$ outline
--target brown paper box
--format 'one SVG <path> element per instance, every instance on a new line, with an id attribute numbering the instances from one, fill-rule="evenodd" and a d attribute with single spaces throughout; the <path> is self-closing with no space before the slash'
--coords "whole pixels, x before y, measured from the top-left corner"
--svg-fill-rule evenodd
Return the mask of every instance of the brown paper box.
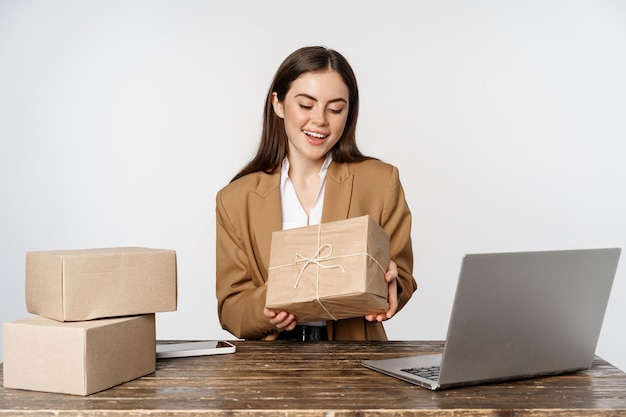
<path id="1" fill-rule="evenodd" d="M 177 310 L 177 268 L 175 251 L 144 248 L 109 248 L 97 249 L 28 252 L 26 256 L 26 302 L 28 312 L 61 321 L 80 321 L 100 318 L 146 314 Z"/>
<path id="2" fill-rule="evenodd" d="M 155 341 L 155 315 L 151 314 L 140 316 L 64 323 L 41 317 L 35 317 L 3 324 L 4 384 L 5 388 L 12 388 L 79 395 L 86 395 L 106 389 L 153 372 L 156 366 Z"/>
<path id="3" fill-rule="evenodd" d="M 368 215 L 360 217 L 313 226 L 274 232 L 272 236 L 272 242 L 266 303 L 267 308 L 275 310 L 284 310 L 294 313 L 299 323 L 357 317 L 372 313 L 382 313 L 388 310 L 387 287 L 384 276 L 389 260 L 389 237 Z"/>

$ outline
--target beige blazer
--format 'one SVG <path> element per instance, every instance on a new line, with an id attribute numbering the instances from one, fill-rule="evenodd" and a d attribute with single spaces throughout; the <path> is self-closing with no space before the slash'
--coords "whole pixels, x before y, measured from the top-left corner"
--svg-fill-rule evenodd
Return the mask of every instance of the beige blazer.
<path id="1" fill-rule="evenodd" d="M 280 189 L 280 171 L 270 174 L 260 172 L 247 175 L 229 184 L 217 193 L 216 200 L 216 292 L 218 302 L 218 315 L 223 328 L 239 338 L 252 339 L 274 339 L 276 334 L 263 312 L 265 304 L 272 231 L 282 230 L 282 215 Z M 332 162 L 329 167 L 326 181 L 322 222 L 328 222 L 366 215 L 370 215 L 390 235 L 390 258 L 397 263 L 399 272 L 398 283 L 399 309 L 405 305 L 417 287 L 412 274 L 413 262 L 411 239 L 411 214 L 405 199 L 397 168 L 376 159 L 355 163 L 342 163 Z M 371 323 L 360 317 L 352 319 L 340 320 L 328 323 L 329 339 L 334 340 L 387 340 L 382 323 Z"/>

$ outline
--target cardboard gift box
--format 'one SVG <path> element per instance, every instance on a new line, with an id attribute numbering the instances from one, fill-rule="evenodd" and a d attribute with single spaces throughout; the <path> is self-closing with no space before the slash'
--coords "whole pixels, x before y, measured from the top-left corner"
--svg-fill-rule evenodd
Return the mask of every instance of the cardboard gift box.
<path id="1" fill-rule="evenodd" d="M 26 253 L 26 302 L 28 312 L 61 321 L 79 321 L 110 317 L 125 316 L 170 311 L 175 311 L 177 307 L 177 276 L 176 253 L 172 250 L 127 247 L 122 248 L 72 250 L 30 252 Z"/>
<path id="2" fill-rule="evenodd" d="M 272 237 L 266 307 L 273 310 L 284 310 L 294 313 L 298 322 L 303 323 L 322 320 L 335 320 L 363 316 L 372 313 L 381 313 L 388 310 L 388 290 L 384 277 L 389 261 L 389 237 L 381 227 L 368 216 L 362 216 L 345 220 L 325 223 L 318 225 L 274 232 Z"/>
<path id="3" fill-rule="evenodd" d="M 3 324 L 3 348 L 4 358 L 3 369 L 4 387 L 11 388 L 81 395 L 88 395 L 140 377 L 155 371 L 156 364 L 155 341 L 155 314 L 130 317 L 94 320 L 81 322 L 60 322 L 42 317 L 35 317 Z"/>

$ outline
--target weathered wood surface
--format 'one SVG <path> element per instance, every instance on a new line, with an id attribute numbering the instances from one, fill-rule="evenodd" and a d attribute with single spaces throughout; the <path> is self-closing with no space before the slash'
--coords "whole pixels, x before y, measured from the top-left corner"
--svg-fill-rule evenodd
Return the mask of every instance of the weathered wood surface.
<path id="1" fill-rule="evenodd" d="M 147 415 L 174 416 L 227 415 L 307 416 L 318 415 L 342 417 L 386 415 L 401 416 L 597 416 L 626 416 L 626 374 L 597 357 L 590 370 L 565 375 L 433 392 L 381 374 L 363 367 L 361 361 L 440 351 L 442 342 L 328 342 L 306 343 L 274 342 L 236 342 L 237 354 L 158 360 L 155 373 L 99 393 L 84 397 L 0 388 L 0 416 L 143 416 Z"/>

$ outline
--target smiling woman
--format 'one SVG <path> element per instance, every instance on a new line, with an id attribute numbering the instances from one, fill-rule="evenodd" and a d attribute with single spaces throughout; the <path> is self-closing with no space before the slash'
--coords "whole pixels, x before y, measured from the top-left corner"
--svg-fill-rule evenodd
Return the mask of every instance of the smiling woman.
<path id="1" fill-rule="evenodd" d="M 386 340 L 382 322 L 389 319 L 408 302 L 417 286 L 412 274 L 411 215 L 400 182 L 398 168 L 362 154 L 357 146 L 355 135 L 359 104 L 358 88 L 354 73 L 345 58 L 338 52 L 321 47 L 304 47 L 289 55 L 279 68 L 267 96 L 261 142 L 256 155 L 217 195 L 216 262 L 216 288 L 221 326 L 239 338 L 255 339 L 314 340 Z M 385 312 L 368 314 L 364 317 L 328 322 L 300 323 L 295 315 L 288 311 L 275 311 L 265 308 L 266 288 L 271 235 L 274 231 L 369 215 L 390 237 L 390 260 L 385 276 L 388 289 L 389 310 Z"/>
<path id="2" fill-rule="evenodd" d="M 275 113 L 284 120 L 284 127 L 288 140 L 289 177 L 304 211 L 309 215 L 320 189 L 320 172 L 326 156 L 342 136 L 346 122 L 349 106 L 349 92 L 340 75 L 334 69 L 322 72 L 305 73 L 294 81 L 283 101 L 279 100 L 277 92 L 272 94 L 272 101 Z"/>

